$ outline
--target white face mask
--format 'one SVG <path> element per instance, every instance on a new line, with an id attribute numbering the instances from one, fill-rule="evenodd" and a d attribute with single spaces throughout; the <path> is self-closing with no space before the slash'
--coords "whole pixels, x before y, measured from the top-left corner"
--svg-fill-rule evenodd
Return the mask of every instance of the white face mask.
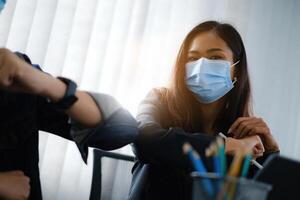
<path id="1" fill-rule="evenodd" d="M 226 94 L 232 89 L 234 84 L 236 80 L 233 82 L 231 79 L 230 68 L 238 63 L 238 61 L 232 65 L 229 61 L 223 60 L 211 60 L 204 58 L 200 58 L 200 59 L 186 64 L 186 84 L 190 91 L 197 95 L 200 102 L 205 103 L 211 103 L 216 101 L 222 97 Z"/>

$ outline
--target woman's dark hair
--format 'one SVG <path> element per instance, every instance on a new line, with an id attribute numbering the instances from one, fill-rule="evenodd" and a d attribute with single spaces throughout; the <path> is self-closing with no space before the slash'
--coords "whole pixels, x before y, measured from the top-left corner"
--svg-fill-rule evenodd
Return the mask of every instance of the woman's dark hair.
<path id="1" fill-rule="evenodd" d="M 188 34 L 184 40 L 179 51 L 175 65 L 172 79 L 170 87 L 165 94 L 163 98 L 168 106 L 168 109 L 171 115 L 174 120 L 173 125 L 188 129 L 198 129 L 197 127 L 201 126 L 201 120 L 195 108 L 199 103 L 193 94 L 187 89 L 185 82 L 185 65 L 187 61 L 188 48 L 193 40 L 198 34 L 211 31 L 215 32 L 220 38 L 224 40 L 233 53 L 233 62 L 241 61 L 235 66 L 235 77 L 237 77 L 237 81 L 234 86 L 234 87 L 226 96 L 226 103 L 219 117 L 215 123 L 214 128 L 218 131 L 226 132 L 235 119 L 242 116 L 249 116 L 252 114 L 251 95 L 251 90 L 249 76 L 247 66 L 247 60 L 244 45 L 241 36 L 233 26 L 229 24 L 216 22 L 217 21 L 206 21 L 193 28 Z"/>

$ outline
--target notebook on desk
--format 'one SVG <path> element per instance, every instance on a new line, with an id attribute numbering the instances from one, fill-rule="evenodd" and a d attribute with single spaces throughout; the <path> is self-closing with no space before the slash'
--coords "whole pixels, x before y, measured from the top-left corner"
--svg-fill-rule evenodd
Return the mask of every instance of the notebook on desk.
<path id="1" fill-rule="evenodd" d="M 272 189 L 268 196 L 268 200 L 281 200 L 300 199 L 300 189 L 299 185 L 300 181 L 300 162 L 292 159 L 276 155 L 269 158 L 264 164 L 264 168 L 257 172 L 253 179 L 263 182 L 268 183 L 272 185 Z"/>

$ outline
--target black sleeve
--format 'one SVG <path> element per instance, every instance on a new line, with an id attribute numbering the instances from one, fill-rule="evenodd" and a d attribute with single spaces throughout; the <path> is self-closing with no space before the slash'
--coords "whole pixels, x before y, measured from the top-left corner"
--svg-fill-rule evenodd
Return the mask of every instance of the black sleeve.
<path id="1" fill-rule="evenodd" d="M 68 115 L 66 114 L 62 111 L 56 109 L 48 102 L 46 98 L 42 97 L 38 97 L 37 119 L 38 129 L 44 131 L 60 136 L 67 139 L 72 140 L 72 138 L 70 134 L 71 126 Z"/>
<path id="2" fill-rule="evenodd" d="M 162 126 L 162 119 L 168 116 L 163 113 L 165 109 L 162 105 L 160 91 L 156 89 L 151 91 L 141 103 L 139 107 L 137 118 L 139 130 L 139 134 L 138 139 L 134 147 L 135 153 L 140 161 L 140 162 L 160 165 L 175 166 L 181 168 L 190 168 L 190 163 L 185 155 L 183 154 L 182 147 L 185 141 L 189 142 L 198 152 L 203 159 L 204 157 L 205 149 L 214 138 L 200 133 L 187 133 L 182 129 L 174 127 L 164 128 Z"/>

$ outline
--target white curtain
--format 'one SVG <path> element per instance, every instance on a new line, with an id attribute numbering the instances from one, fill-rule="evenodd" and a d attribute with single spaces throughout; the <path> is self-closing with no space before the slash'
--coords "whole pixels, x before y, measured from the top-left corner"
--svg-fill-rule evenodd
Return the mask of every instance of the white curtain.
<path id="1" fill-rule="evenodd" d="M 138 104 L 152 87 L 163 86 L 168 83 L 171 71 L 179 46 L 187 32 L 196 24 L 205 20 L 212 19 L 231 23 L 239 30 L 244 40 L 248 56 L 254 95 L 256 115 L 263 117 L 267 121 L 280 145 L 282 154 L 295 158 L 300 159 L 300 88 L 299 79 L 300 69 L 299 64 L 300 50 L 300 1 L 294 0 L 188 0 L 8 0 L 6 7 L 0 16 L 0 45 L 7 47 L 15 51 L 20 51 L 28 54 L 34 63 L 40 64 L 44 71 L 48 72 L 55 76 L 60 75 L 70 77 L 78 82 L 81 89 L 112 94 L 118 101 L 134 115 Z M 92 170 L 92 155 L 90 151 L 89 165 L 83 164 L 77 149 L 73 143 L 46 133 L 40 133 L 40 164 L 43 193 L 44 199 L 88 199 Z M 129 147 L 120 151 L 126 153 L 131 153 Z"/>

